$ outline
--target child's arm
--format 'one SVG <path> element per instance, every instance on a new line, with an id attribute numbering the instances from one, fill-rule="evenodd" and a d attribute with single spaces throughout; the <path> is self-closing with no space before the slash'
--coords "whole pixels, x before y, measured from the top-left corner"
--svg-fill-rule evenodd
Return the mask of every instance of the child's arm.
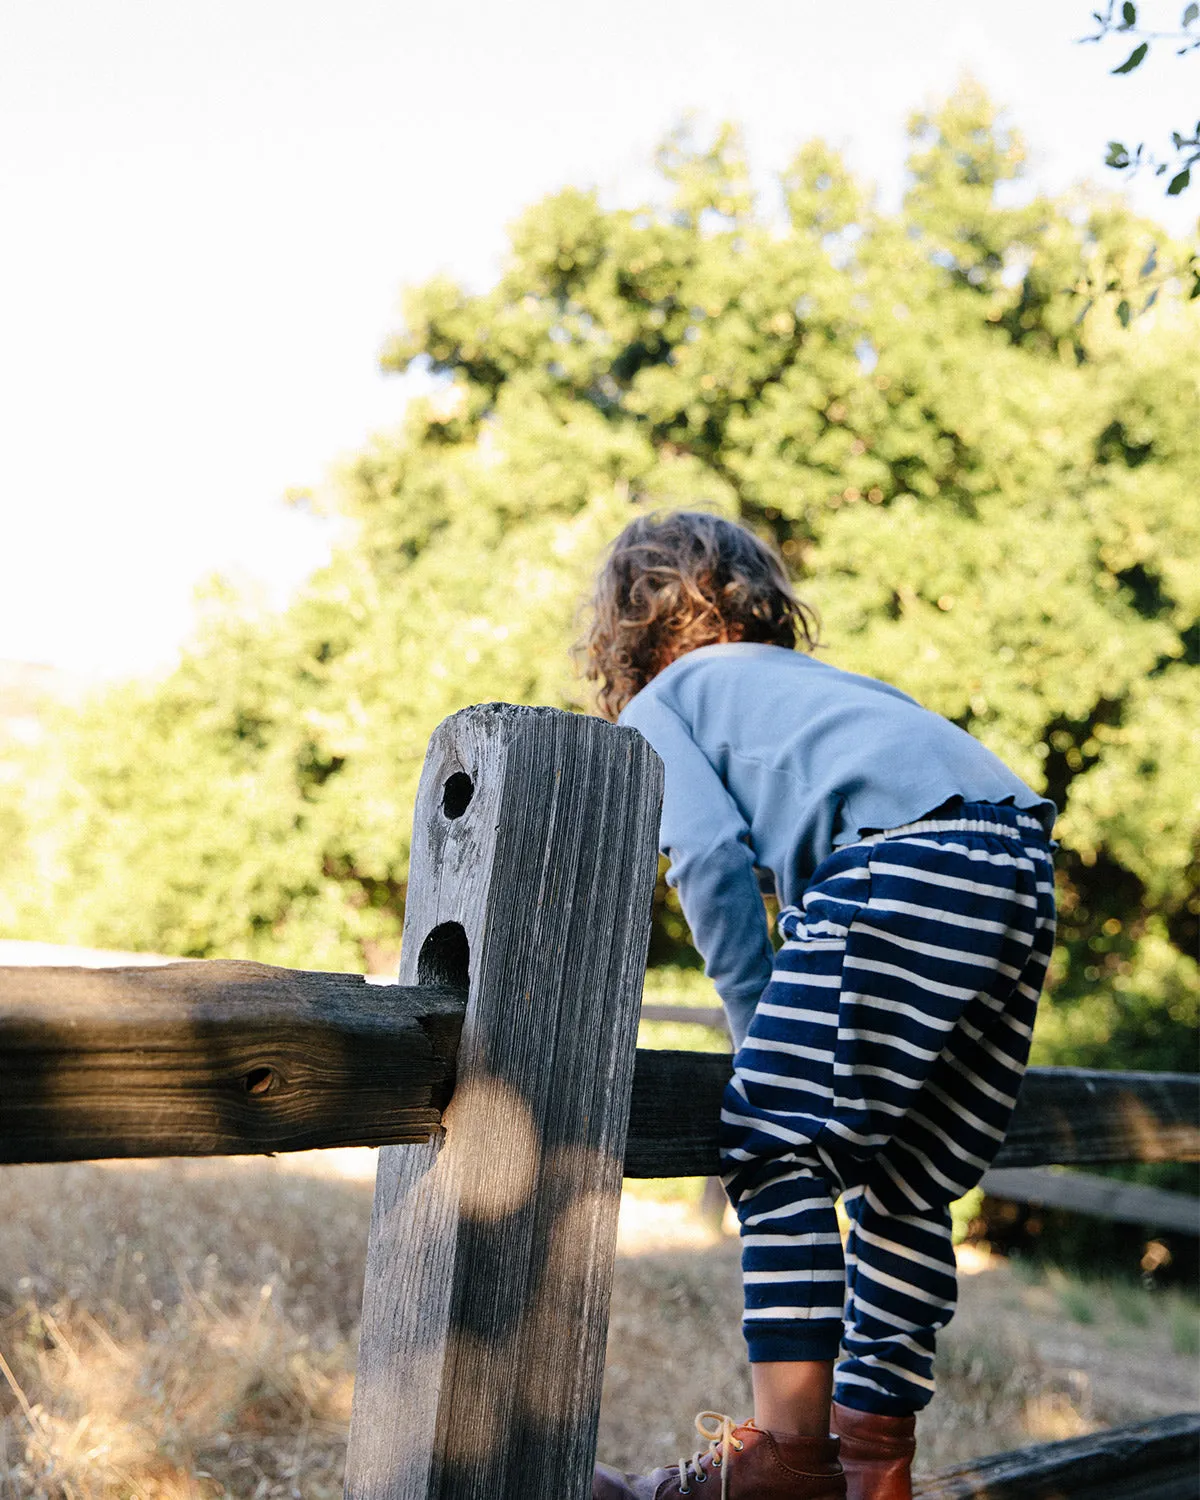
<path id="1" fill-rule="evenodd" d="M 667 882 L 676 887 L 695 944 L 726 1007 L 736 1045 L 741 1042 L 758 999 L 770 978 L 773 952 L 754 865 L 749 827 L 726 787 L 677 714 L 648 694 L 628 705 L 620 720 L 641 731 L 664 762 L 665 785 L 660 847 L 671 863 Z"/>

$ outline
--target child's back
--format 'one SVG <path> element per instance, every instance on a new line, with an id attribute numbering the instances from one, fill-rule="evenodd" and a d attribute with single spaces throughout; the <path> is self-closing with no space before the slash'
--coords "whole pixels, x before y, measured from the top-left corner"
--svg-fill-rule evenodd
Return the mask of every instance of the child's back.
<path id="1" fill-rule="evenodd" d="M 852 843 L 867 834 L 906 825 L 954 801 L 1005 804 L 1031 813 L 1048 837 L 1056 814 L 1053 804 L 1031 792 L 1001 761 L 970 735 L 887 684 L 845 671 L 776 645 L 740 642 L 701 647 L 674 660 L 624 707 L 619 720 L 640 730 L 668 765 L 661 838 L 694 938 L 729 1013 L 734 1039 L 740 1044 L 773 963 L 755 869 L 770 873 L 781 907 L 797 905 L 817 866 L 836 847 Z"/>

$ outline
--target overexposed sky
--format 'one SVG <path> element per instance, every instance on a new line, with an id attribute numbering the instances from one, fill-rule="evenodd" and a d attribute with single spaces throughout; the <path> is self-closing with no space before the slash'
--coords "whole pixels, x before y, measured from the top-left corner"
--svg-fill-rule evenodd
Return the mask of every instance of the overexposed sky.
<path id="1" fill-rule="evenodd" d="M 612 202 L 644 194 L 654 145 L 687 110 L 743 123 L 759 171 L 780 168 L 801 140 L 824 134 L 894 202 L 901 192 L 905 116 L 973 71 L 1031 139 L 1034 181 L 1053 189 L 1085 176 L 1116 182 L 1100 165 L 1107 138 L 1159 141 L 1200 114 L 1200 54 L 1178 61 L 1163 47 L 1131 78 L 1109 77 L 1122 51 L 1074 45 L 1087 28 L 1090 0 L 857 0 L 608 0 L 602 7 L 558 1 L 248 0 L 4 0 L 0 13 L 0 347 L 0 658 L 42 661 L 89 674 L 119 675 L 167 666 L 190 627 L 193 587 L 216 569 L 259 581 L 277 601 L 326 555 L 329 532 L 281 503 L 289 487 L 321 484 L 331 465 L 402 411 L 406 382 L 376 372 L 377 351 L 396 318 L 399 288 L 443 270 L 482 287 L 500 262 L 506 226 L 526 204 L 566 183 L 598 186 Z M 1200 187 L 1169 204 L 1148 180 L 1133 187 L 1136 204 L 1184 233 L 1200 213 Z M 1146 0 L 1145 15 L 1174 24 L 1181 4 Z"/>

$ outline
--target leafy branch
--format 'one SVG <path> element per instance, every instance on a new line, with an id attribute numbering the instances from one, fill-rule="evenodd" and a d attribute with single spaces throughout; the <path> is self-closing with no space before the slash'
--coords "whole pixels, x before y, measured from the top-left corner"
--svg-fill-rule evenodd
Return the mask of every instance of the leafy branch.
<path id="1" fill-rule="evenodd" d="M 1131 0 L 1123 0 L 1118 11 L 1116 0 L 1109 0 L 1106 10 L 1091 13 L 1098 29 L 1092 34 L 1079 39 L 1083 43 L 1098 43 L 1110 36 L 1122 36 L 1136 40 L 1136 44 L 1123 62 L 1110 71 L 1115 75 L 1130 75 L 1145 62 L 1153 43 L 1169 43 L 1175 45 L 1176 56 L 1181 57 L 1200 49 L 1200 26 L 1193 30 L 1200 17 L 1200 2 L 1189 0 L 1182 11 L 1179 28 L 1169 31 L 1149 30 L 1139 23 L 1137 5 Z M 1160 160 L 1141 143 L 1132 149 L 1119 141 L 1109 141 L 1105 162 L 1108 167 L 1133 174 L 1145 166 L 1159 176 L 1171 174 L 1166 191 L 1168 196 L 1176 196 L 1190 185 L 1192 167 L 1200 161 L 1200 119 L 1189 133 L 1173 131 L 1171 136 L 1173 155 Z"/>
<path id="2" fill-rule="evenodd" d="M 1132 321 L 1149 312 L 1157 302 L 1163 289 L 1172 286 L 1188 286 L 1187 300 L 1200 299 L 1200 255 L 1191 255 L 1185 263 L 1158 261 L 1158 245 L 1152 245 L 1135 279 L 1115 273 L 1111 263 L 1106 264 L 1097 258 L 1069 291 L 1083 302 L 1082 308 L 1075 320 L 1076 327 L 1080 326 L 1097 303 L 1103 299 L 1110 305 L 1115 297 L 1115 315 L 1122 327 L 1127 329 Z"/>

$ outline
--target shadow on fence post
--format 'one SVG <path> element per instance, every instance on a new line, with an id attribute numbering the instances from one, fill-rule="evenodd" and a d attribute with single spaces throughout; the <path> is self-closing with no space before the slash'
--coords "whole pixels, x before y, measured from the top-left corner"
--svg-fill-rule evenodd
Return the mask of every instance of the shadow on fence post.
<path id="1" fill-rule="evenodd" d="M 442 723 L 431 742 L 416 804 L 401 983 L 470 984 L 454 1092 L 441 1141 L 381 1151 L 371 1231 L 346 1485 L 349 1500 L 584 1500 L 590 1491 L 627 1120 L 656 861 L 662 767 L 634 732 L 553 710 L 490 705 L 465 711 Z"/>

